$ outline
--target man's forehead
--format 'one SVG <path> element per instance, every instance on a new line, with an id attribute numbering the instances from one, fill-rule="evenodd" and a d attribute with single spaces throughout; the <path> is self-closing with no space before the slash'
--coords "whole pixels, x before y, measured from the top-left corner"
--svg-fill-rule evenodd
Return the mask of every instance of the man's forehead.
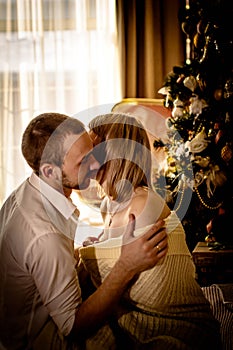
<path id="1" fill-rule="evenodd" d="M 87 132 L 84 132 L 80 134 L 68 134 L 65 139 L 64 142 L 64 149 L 67 153 L 69 151 L 73 144 L 77 142 L 78 144 L 78 141 L 83 142 L 83 138 L 85 138 L 82 136 L 88 136 Z"/>
<path id="2" fill-rule="evenodd" d="M 84 132 L 84 133 L 73 135 L 68 135 L 65 140 L 64 145 L 65 154 L 67 155 L 71 150 L 72 148 L 72 152 L 75 152 L 77 156 L 81 155 L 85 155 L 84 156 L 92 150 L 93 146 L 93 144 L 87 132 Z"/>

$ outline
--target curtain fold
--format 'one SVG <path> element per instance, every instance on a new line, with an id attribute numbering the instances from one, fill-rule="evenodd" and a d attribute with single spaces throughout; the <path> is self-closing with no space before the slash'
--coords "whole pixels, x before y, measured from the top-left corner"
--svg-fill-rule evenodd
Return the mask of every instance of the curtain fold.
<path id="1" fill-rule="evenodd" d="M 0 116 L 0 204 L 9 193 L 31 172 L 21 154 L 21 137 L 26 126 L 33 116 L 46 111 L 55 111 L 72 115 L 96 106 L 107 104 L 113 104 L 122 98 L 120 81 L 118 48 L 116 26 L 115 1 L 109 0 L 1 0 L 0 8 Z"/>
<path id="2" fill-rule="evenodd" d="M 143 1 L 137 0 L 117 0 L 117 24 L 120 53 L 122 64 L 122 89 L 124 97 L 133 97 L 162 98 L 157 92 L 161 86 L 167 73 L 171 71 L 173 66 L 178 64 L 183 64 L 185 55 L 184 40 L 178 19 L 179 8 L 182 3 L 178 0 L 171 1 L 167 0 L 147 0 Z"/>

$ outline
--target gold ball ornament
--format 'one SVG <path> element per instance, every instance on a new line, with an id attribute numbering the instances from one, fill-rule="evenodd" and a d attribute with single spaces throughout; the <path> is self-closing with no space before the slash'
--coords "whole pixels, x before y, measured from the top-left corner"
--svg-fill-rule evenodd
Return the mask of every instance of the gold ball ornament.
<path id="1" fill-rule="evenodd" d="M 226 144 L 222 149 L 221 152 L 221 156 L 223 160 L 227 163 L 232 159 L 232 157 L 233 153 L 232 150 L 229 145 Z"/>
<path id="2" fill-rule="evenodd" d="M 223 96 L 223 92 L 222 89 L 218 88 L 220 89 L 216 89 L 214 92 L 214 97 L 216 101 L 220 101 L 221 100 Z"/>
<path id="3" fill-rule="evenodd" d="M 216 240 L 216 239 L 213 234 L 208 234 L 205 238 L 205 242 L 210 243 L 217 241 Z"/>

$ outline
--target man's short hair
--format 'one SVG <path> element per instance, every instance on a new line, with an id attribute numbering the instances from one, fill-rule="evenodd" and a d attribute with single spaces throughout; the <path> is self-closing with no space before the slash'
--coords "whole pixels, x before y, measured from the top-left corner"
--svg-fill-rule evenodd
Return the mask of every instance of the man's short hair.
<path id="1" fill-rule="evenodd" d="M 60 167 L 62 165 L 66 150 L 64 148 L 64 141 L 68 135 L 76 134 L 77 135 L 84 133 L 86 131 L 83 123 L 76 119 L 60 113 L 43 113 L 32 119 L 23 134 L 21 147 L 24 158 L 32 169 L 39 175 L 39 169 L 41 164 L 46 163 L 54 164 Z"/>

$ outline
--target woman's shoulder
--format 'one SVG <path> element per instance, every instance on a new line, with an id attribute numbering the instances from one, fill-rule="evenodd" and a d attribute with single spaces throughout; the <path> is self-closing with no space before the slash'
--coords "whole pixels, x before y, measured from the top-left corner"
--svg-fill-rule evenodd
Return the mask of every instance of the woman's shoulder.
<path id="1" fill-rule="evenodd" d="M 137 188 L 131 202 L 131 213 L 135 215 L 136 219 L 140 225 L 147 225 L 154 222 L 159 219 L 164 219 L 170 214 L 170 210 L 165 201 L 158 193 L 148 188 L 141 187 Z"/>

